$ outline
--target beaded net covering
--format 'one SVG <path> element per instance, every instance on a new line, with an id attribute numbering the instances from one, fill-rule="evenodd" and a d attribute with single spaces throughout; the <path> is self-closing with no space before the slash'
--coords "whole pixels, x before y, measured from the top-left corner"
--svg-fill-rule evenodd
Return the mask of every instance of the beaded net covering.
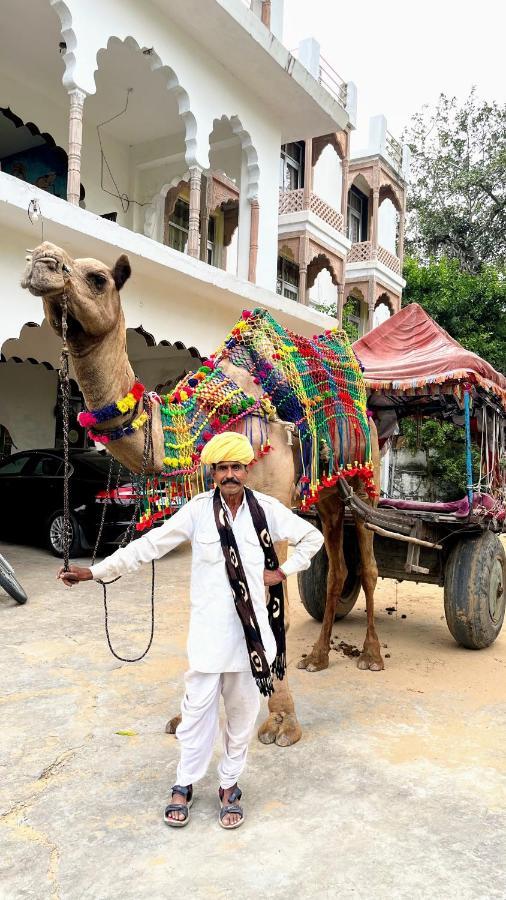
<path id="1" fill-rule="evenodd" d="M 257 416 L 260 425 L 261 443 L 256 460 L 269 452 L 269 419 L 277 413 L 277 417 L 296 426 L 300 440 L 302 474 L 299 484 L 303 509 L 315 503 L 321 490 L 335 485 L 339 478 L 359 476 L 371 498 L 375 493 L 371 460 L 370 438 L 366 406 L 366 392 L 361 370 L 345 332 L 335 329 L 309 339 L 286 330 L 265 310 L 257 309 L 252 312 L 245 311 L 220 348 L 194 373 L 188 374 L 171 393 L 160 399 L 165 449 L 163 474 L 147 480 L 144 512 L 138 527 L 142 529 L 170 513 L 192 495 L 192 488 L 202 489 L 205 485 L 199 457 L 206 442 L 221 431 L 238 429 L 248 434 L 251 427 L 251 416 Z M 247 371 L 263 392 L 259 400 L 247 395 L 218 365 L 224 359 Z"/>

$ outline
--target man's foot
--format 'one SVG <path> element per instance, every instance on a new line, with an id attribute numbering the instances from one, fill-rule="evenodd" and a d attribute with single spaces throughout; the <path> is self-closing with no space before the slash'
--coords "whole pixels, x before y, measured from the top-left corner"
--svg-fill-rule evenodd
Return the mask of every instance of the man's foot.
<path id="1" fill-rule="evenodd" d="M 220 825 L 226 829 L 238 828 L 244 820 L 244 815 L 242 807 L 238 805 L 237 801 L 241 799 L 242 793 L 237 784 L 227 789 L 219 788 L 219 795 L 222 806 L 220 813 L 219 820 Z"/>
<path id="2" fill-rule="evenodd" d="M 173 827 L 182 827 L 188 823 L 189 819 L 189 810 L 193 802 L 193 790 L 192 785 L 186 786 L 175 785 L 172 790 L 172 794 L 171 803 L 165 808 L 164 817 L 164 821 L 169 825 Z"/>

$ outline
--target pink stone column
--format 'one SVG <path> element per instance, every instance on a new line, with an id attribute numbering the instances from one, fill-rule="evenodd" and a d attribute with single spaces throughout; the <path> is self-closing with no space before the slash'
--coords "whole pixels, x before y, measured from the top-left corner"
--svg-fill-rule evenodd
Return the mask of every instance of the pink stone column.
<path id="1" fill-rule="evenodd" d="M 344 302 L 344 284 L 340 283 L 337 288 L 337 318 L 338 326 L 342 329 L 342 325 Z"/>
<path id="2" fill-rule="evenodd" d="M 347 235 L 347 220 L 348 198 L 348 183 L 349 159 L 342 159 L 342 185 L 341 208 L 341 212 L 343 219 L 343 233 Z"/>
<path id="3" fill-rule="evenodd" d="M 378 241 L 378 228 L 379 206 L 379 189 L 374 188 L 373 193 L 372 216 L 372 232 L 371 239 L 373 254 L 373 259 L 375 259 L 377 255 Z"/>
<path id="4" fill-rule="evenodd" d="M 307 138 L 305 142 L 304 169 L 303 205 L 303 209 L 308 210 L 310 209 L 312 189 L 313 187 L 313 167 L 312 158 L 313 152 L 312 148 L 313 144 L 312 138 Z"/>
<path id="5" fill-rule="evenodd" d="M 84 101 L 87 95 L 81 90 L 75 89 L 69 92 L 70 101 L 69 124 L 68 159 L 67 196 L 68 203 L 79 206 L 80 196 L 81 172 L 81 158 L 83 113 Z"/>
<path id="6" fill-rule="evenodd" d="M 368 285 L 368 315 L 367 332 L 370 332 L 373 328 L 373 321 L 375 305 L 376 283 L 375 279 L 371 278 Z"/>
<path id="7" fill-rule="evenodd" d="M 400 213 L 399 225 L 398 250 L 397 254 L 400 261 L 400 270 L 402 275 L 403 260 L 404 254 L 404 242 L 405 220 L 405 204 L 403 203 L 402 209 Z"/>
<path id="8" fill-rule="evenodd" d="M 250 201 L 250 243 L 249 256 L 248 279 L 251 283 L 256 283 L 256 273 L 258 250 L 259 218 L 259 202 L 257 198 L 252 198 Z"/>
<path id="9" fill-rule="evenodd" d="M 199 228 L 200 206 L 201 182 L 202 169 L 197 166 L 190 167 L 189 219 L 188 248 L 188 255 L 199 259 L 200 247 L 200 235 Z"/>
<path id="10" fill-rule="evenodd" d="M 266 27 L 270 29 L 271 15 L 271 0 L 263 0 L 261 14 L 261 21 Z"/>

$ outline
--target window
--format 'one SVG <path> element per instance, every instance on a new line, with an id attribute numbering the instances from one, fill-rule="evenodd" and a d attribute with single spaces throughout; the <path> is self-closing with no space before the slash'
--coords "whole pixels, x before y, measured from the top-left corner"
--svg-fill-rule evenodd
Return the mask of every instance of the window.
<path id="1" fill-rule="evenodd" d="M 209 265 L 215 265 L 215 241 L 216 227 L 215 218 L 210 215 L 208 224 L 207 247 L 207 253 L 206 260 Z"/>
<path id="2" fill-rule="evenodd" d="M 304 146 L 302 142 L 296 142 L 287 144 L 281 146 L 280 162 L 279 185 L 282 190 L 295 190 L 301 187 L 303 183 L 302 178 L 304 154 Z"/>
<path id="3" fill-rule="evenodd" d="M 175 205 L 173 213 L 169 221 L 168 245 L 174 249 L 184 253 L 187 252 L 188 237 L 189 229 L 189 203 L 185 200 L 178 198 Z"/>
<path id="4" fill-rule="evenodd" d="M 47 476 L 54 477 L 59 475 L 63 476 L 63 466 L 64 468 L 63 460 L 53 456 L 43 456 L 38 459 L 31 473 L 30 474 L 34 476 Z"/>
<path id="5" fill-rule="evenodd" d="M 24 454 L 23 455 L 14 457 L 0 465 L 0 476 L 7 475 L 17 475 L 21 473 L 30 458 L 28 455 Z"/>
<path id="6" fill-rule="evenodd" d="M 368 202 L 366 196 L 360 191 L 354 187 L 349 190 L 348 201 L 348 238 L 354 243 L 361 242 L 367 240 L 367 210 Z"/>
<path id="7" fill-rule="evenodd" d="M 299 300 L 299 267 L 293 262 L 283 257 L 278 257 L 277 274 L 277 293 L 295 301 Z"/>

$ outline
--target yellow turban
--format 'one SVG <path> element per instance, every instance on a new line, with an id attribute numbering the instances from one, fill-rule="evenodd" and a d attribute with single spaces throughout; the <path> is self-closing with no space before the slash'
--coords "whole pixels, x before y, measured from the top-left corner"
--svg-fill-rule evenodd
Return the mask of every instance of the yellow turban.
<path id="1" fill-rule="evenodd" d="M 254 452 L 251 443 L 245 435 L 230 431 L 226 431 L 214 436 L 204 447 L 201 454 L 201 462 L 206 465 L 217 464 L 221 462 L 238 462 L 244 465 L 248 465 L 254 458 Z"/>

